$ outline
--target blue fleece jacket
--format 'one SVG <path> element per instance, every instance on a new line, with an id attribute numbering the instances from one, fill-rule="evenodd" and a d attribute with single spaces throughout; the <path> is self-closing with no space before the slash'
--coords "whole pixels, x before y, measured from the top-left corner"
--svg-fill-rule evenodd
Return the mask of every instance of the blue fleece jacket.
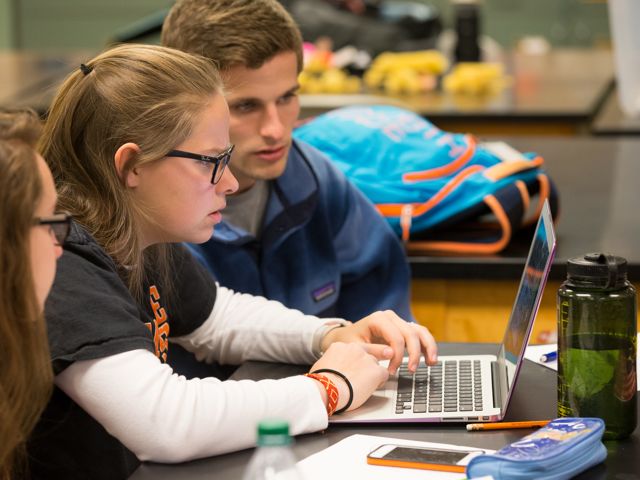
<path id="1" fill-rule="evenodd" d="M 198 258 L 210 269 L 221 285 L 237 291 L 264 296 L 306 313 L 324 317 L 339 317 L 355 321 L 377 310 L 391 309 L 407 320 L 414 320 L 410 310 L 409 297 L 410 272 L 402 246 L 392 230 L 371 204 L 324 155 L 309 145 L 294 140 L 284 174 L 272 182 L 264 219 L 261 238 L 257 239 L 243 230 L 224 222 L 216 226 L 213 237 L 203 245 L 190 245 Z"/>

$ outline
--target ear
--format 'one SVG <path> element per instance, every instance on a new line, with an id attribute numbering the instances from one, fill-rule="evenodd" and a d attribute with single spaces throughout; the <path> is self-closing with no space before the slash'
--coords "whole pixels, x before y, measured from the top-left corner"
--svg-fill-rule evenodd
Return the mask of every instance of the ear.
<path id="1" fill-rule="evenodd" d="M 137 186 L 139 182 L 138 173 L 136 168 L 130 168 L 130 163 L 141 151 L 140 147 L 137 144 L 129 142 L 120 146 L 114 155 L 114 162 L 117 173 L 124 185 L 127 187 L 133 188 Z"/>

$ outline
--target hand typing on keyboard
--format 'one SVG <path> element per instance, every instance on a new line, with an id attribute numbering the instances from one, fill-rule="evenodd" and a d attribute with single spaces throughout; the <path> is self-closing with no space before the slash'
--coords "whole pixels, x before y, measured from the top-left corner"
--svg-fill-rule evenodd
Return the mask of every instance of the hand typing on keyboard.
<path id="1" fill-rule="evenodd" d="M 378 358 L 390 358 L 388 370 L 391 374 L 395 373 L 402 362 L 406 349 L 409 359 L 408 370 L 415 373 L 422 355 L 429 366 L 437 362 L 437 345 L 432 335 L 426 327 L 413 323 L 406 322 L 393 312 L 388 310 L 374 313 L 350 325 L 330 330 L 322 340 L 322 350 L 326 351 L 330 344 L 334 342 L 352 342 L 370 344 L 368 348 Z M 391 348 L 391 356 L 384 353 L 387 348 Z"/>

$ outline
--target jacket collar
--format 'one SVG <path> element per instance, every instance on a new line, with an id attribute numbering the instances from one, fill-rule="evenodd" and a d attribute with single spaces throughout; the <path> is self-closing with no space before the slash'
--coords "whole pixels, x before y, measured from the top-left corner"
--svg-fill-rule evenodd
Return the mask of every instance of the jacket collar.
<path id="1" fill-rule="evenodd" d="M 267 233 L 270 225 L 276 221 L 282 221 L 283 213 L 286 209 L 293 216 L 285 222 L 288 229 L 305 223 L 311 215 L 315 206 L 319 186 L 317 178 L 302 147 L 294 140 L 290 149 L 285 170 L 281 176 L 272 181 L 272 187 L 266 207 L 263 233 Z M 221 242 L 243 244 L 255 238 L 243 229 L 234 226 L 224 221 L 224 210 L 223 212 L 223 221 L 215 227 L 213 238 Z"/>

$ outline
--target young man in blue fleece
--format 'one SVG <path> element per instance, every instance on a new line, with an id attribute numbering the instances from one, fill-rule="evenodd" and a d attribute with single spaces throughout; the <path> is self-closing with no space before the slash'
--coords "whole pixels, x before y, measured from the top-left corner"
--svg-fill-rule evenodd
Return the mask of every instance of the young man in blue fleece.
<path id="1" fill-rule="evenodd" d="M 208 57 L 216 62 L 222 73 L 231 115 L 230 134 L 235 149 L 229 166 L 240 183 L 238 194 L 229 197 L 223 220 L 208 243 L 192 247 L 222 285 L 237 291 L 260 295 L 313 315 L 357 320 L 376 310 L 393 310 L 405 320 L 413 321 L 409 296 L 410 273 L 400 241 L 371 203 L 317 150 L 291 137 L 299 112 L 298 75 L 302 67 L 302 39 L 298 28 L 291 17 L 276 0 L 178 0 L 165 21 L 162 34 L 163 45 Z"/>

